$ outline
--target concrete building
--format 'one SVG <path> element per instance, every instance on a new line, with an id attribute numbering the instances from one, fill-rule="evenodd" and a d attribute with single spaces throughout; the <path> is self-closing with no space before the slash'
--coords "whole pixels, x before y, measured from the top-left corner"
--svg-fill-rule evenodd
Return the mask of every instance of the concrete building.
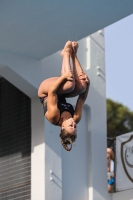
<path id="1" fill-rule="evenodd" d="M 104 33 L 103 28 L 129 15 L 133 12 L 133 2 L 122 0 L 108 2 L 104 0 L 100 2 L 96 0 L 92 1 L 72 1 L 71 4 L 67 1 L 59 2 L 60 1 L 53 2 L 35 1 L 31 0 L 25 1 L 16 0 L 8 1 L 6 0 L 1 2 L 0 11 L 0 25 L 1 29 L 0 46 L 0 115 L 0 164 L 1 178 L 0 191 L 1 199 L 47 200 L 51 200 L 55 199 L 60 200 L 114 200 L 119 199 L 124 200 L 128 200 L 132 198 L 133 190 L 126 191 L 115 194 L 108 194 L 107 190 L 106 159 L 106 85 L 105 66 Z M 45 120 L 43 116 L 43 110 L 37 96 L 37 89 L 42 80 L 49 77 L 60 75 L 61 63 L 60 51 L 68 39 L 79 41 L 80 48 L 78 54 L 81 63 L 85 71 L 91 79 L 91 85 L 89 94 L 84 107 L 82 119 L 78 126 L 78 138 L 71 152 L 66 152 L 60 144 L 59 135 L 60 129 L 52 125 Z M 75 107 L 76 98 L 74 98 L 69 100 Z"/>

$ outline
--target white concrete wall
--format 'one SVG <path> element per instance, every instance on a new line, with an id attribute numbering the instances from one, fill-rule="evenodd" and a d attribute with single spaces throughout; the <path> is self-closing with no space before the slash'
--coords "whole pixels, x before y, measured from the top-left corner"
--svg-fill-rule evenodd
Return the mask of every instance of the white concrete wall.
<path id="1" fill-rule="evenodd" d="M 44 188 L 45 182 L 45 169 L 46 163 L 44 157 L 45 159 L 45 149 L 44 130 L 44 124 L 43 111 L 41 107 L 40 106 L 40 102 L 38 98 L 33 98 L 31 101 L 31 106 L 32 110 L 31 117 L 32 120 L 31 125 L 32 132 L 31 141 L 31 200 L 35 200 L 39 199 L 40 200 L 44 200 L 45 198 L 45 186 Z"/>
<path id="2" fill-rule="evenodd" d="M 90 132 L 88 130 L 88 123 L 90 120 L 90 108 L 86 105 L 83 110 L 82 121 L 78 124 L 77 129 L 77 134 L 78 136 L 76 141 L 73 145 L 73 148 L 71 152 L 66 152 L 62 147 L 62 176 L 63 200 L 69 200 L 67 199 L 74 200 L 87 200 L 88 198 L 88 191 L 89 163 L 89 136 Z"/>
<path id="3" fill-rule="evenodd" d="M 40 78 L 42 75 L 41 69 L 41 65 L 40 61 L 29 57 L 26 57 L 18 55 L 1 52 L 0 55 L 0 75 L 7 79 L 10 82 L 27 95 L 32 98 L 36 97 L 37 95 L 37 87 L 39 86 L 40 82 Z"/>
<path id="4" fill-rule="evenodd" d="M 112 200 L 133 200 L 133 189 L 129 189 L 131 190 L 120 191 L 122 192 L 117 192 L 112 195 Z"/>
<path id="5" fill-rule="evenodd" d="M 46 162 L 45 171 L 45 191 L 46 189 L 45 198 L 46 200 L 50 200 L 55 199 L 62 200 L 62 163 L 61 150 L 61 146 L 59 138 L 60 128 L 52 125 L 46 119 L 45 122 L 45 146 L 46 144 L 45 151 L 45 164 Z M 52 179 L 52 180 L 49 179 L 53 178 Z"/>
<path id="6" fill-rule="evenodd" d="M 90 164 L 91 168 L 89 186 L 89 199 L 97 199 L 95 200 L 102 199 L 107 200 L 111 199 L 111 195 L 108 194 L 107 189 L 107 176 L 106 172 L 107 168 L 106 153 L 106 96 L 105 89 L 106 91 L 105 85 L 106 87 L 105 78 L 105 63 L 104 56 L 105 58 L 104 45 L 104 33 L 102 30 L 101 33 L 97 32 L 92 35 L 88 38 L 88 42 L 90 45 L 90 68 L 89 73 L 91 80 L 91 87 L 89 97 L 89 104 L 91 108 L 91 134 L 90 138 L 91 158 L 91 162 Z M 99 69 L 97 68 L 100 67 Z"/>
<path id="7" fill-rule="evenodd" d="M 47 173 L 49 173 L 50 168 L 54 171 L 62 170 L 62 179 L 60 173 L 58 176 L 59 180 L 62 180 L 61 184 L 62 186 L 62 194 L 63 200 L 69 199 L 76 200 L 80 199 L 85 200 L 89 198 L 89 200 L 93 199 L 97 200 L 101 199 L 105 200 L 107 199 L 111 199 L 111 195 L 107 191 L 107 176 L 106 172 L 107 168 L 106 157 L 106 105 L 105 82 L 105 74 L 104 51 L 104 34 L 102 30 L 101 33 L 98 32 L 92 35 L 91 37 L 85 38 L 79 41 L 79 47 L 80 45 L 78 56 L 84 70 L 89 76 L 91 81 L 91 85 L 90 90 L 86 103 L 88 110 L 84 109 L 83 113 L 83 117 L 81 121 L 78 126 L 78 136 L 77 141 L 74 146 L 72 152 L 66 152 L 62 147 L 62 164 L 60 159 L 61 153 L 56 154 L 56 162 L 60 164 L 57 167 L 52 159 L 47 160 L 47 165 L 53 166 L 48 168 Z M 47 73 L 47 77 L 50 77 L 51 72 L 59 77 L 60 73 L 59 72 L 61 68 L 61 58 L 58 51 L 57 53 L 51 56 L 46 58 L 41 61 L 42 67 L 48 66 Z M 46 143 L 47 146 L 51 147 L 51 149 L 47 150 L 47 157 L 49 155 L 54 158 L 54 151 L 51 155 L 52 145 L 48 143 L 50 143 L 53 136 L 51 135 L 50 139 Z M 48 191 L 53 194 L 56 187 L 53 182 L 53 189 L 49 187 Z M 74 105 L 76 104 L 76 98 L 67 100 Z M 47 126 L 47 132 L 51 133 L 49 132 L 53 129 Z M 60 169 L 56 168 L 60 165 Z M 99 69 L 96 67 L 100 67 Z"/>
<path id="8" fill-rule="evenodd" d="M 91 82 L 90 91 L 83 112 L 83 117 L 78 126 L 78 136 L 77 141 L 73 146 L 72 152 L 66 152 L 60 144 L 59 134 L 60 130 L 59 128 L 51 125 L 43 118 L 43 111 L 40 103 L 37 97 L 37 89 L 41 81 L 52 76 L 60 76 L 61 64 L 62 60 L 59 52 L 56 53 L 40 61 L 29 57 L 24 57 L 17 55 L 5 53 L 0 53 L 0 75 L 4 77 L 30 97 L 32 98 L 32 173 L 32 183 L 31 192 L 32 200 L 38 199 L 41 200 L 54 200 L 52 199 L 65 200 L 67 199 L 72 200 L 110 200 L 111 196 L 107 191 L 107 181 L 106 172 L 107 168 L 106 159 L 106 105 L 105 82 L 104 44 L 104 34 L 97 32 L 90 37 L 80 40 L 79 43 L 80 48 L 78 54 L 79 58 L 84 70 L 90 78 Z M 69 103 L 76 104 L 76 98 L 69 99 Z M 52 170 L 53 174 L 50 174 L 50 170 Z M 49 180 L 51 176 L 54 180 Z M 99 65 L 100 69 L 97 68 Z"/>

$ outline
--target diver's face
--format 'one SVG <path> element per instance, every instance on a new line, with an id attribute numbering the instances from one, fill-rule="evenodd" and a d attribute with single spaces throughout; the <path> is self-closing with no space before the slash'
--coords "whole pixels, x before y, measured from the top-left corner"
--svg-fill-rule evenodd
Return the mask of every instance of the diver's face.
<path id="1" fill-rule="evenodd" d="M 62 129 L 65 129 L 68 133 L 73 134 L 76 132 L 76 124 L 73 118 L 70 118 L 66 120 L 62 123 Z"/>

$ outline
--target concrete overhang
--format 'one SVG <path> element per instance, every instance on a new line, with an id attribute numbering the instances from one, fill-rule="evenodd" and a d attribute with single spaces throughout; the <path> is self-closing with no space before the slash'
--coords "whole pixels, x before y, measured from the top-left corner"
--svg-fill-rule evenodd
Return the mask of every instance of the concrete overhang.
<path id="1" fill-rule="evenodd" d="M 0 51 L 34 58 L 41 59 L 46 57 L 61 49 L 67 40 L 79 40 L 119 20 L 133 13 L 133 0 L 83 0 L 61 1 L 57 0 L 55 1 L 51 0 L 47 1 L 41 0 L 2 0 L 0 3 Z"/>

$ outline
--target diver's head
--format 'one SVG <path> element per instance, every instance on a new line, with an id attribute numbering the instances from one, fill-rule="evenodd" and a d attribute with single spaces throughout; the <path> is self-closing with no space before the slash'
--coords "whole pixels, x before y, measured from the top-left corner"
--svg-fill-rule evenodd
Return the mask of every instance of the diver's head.
<path id="1" fill-rule="evenodd" d="M 73 118 L 69 118 L 65 120 L 64 120 L 61 125 L 61 129 L 63 130 L 64 129 L 70 134 L 74 134 L 76 131 L 76 124 Z"/>
<path id="2" fill-rule="evenodd" d="M 73 118 L 70 118 L 62 122 L 61 129 L 60 137 L 61 139 L 61 143 L 66 150 L 69 151 L 72 149 L 72 143 L 76 140 L 77 136 L 76 131 L 76 124 Z M 70 145 L 70 147 L 67 146 Z"/>

